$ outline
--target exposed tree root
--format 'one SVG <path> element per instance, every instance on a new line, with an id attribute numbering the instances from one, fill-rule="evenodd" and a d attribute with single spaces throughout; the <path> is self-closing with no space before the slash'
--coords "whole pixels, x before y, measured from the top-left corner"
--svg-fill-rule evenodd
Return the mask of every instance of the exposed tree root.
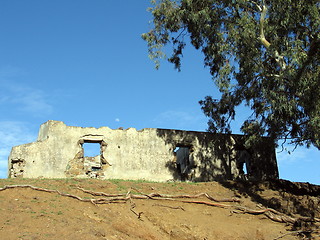
<path id="1" fill-rule="evenodd" d="M 157 206 L 169 208 L 174 209 L 179 209 L 185 211 L 185 209 L 184 208 L 180 206 L 176 207 L 169 206 L 160 204 L 154 204 L 151 206 Z"/>
<path id="2" fill-rule="evenodd" d="M 277 240 L 289 235 L 295 235 L 306 234 L 317 233 L 320 231 L 316 230 L 298 230 L 300 231 L 295 231 L 284 234 L 278 237 L 273 239 L 273 240 Z M 318 236 L 314 236 L 312 237 L 318 237 L 319 235 Z M 317 238 L 313 238 L 315 239 Z"/>
<path id="3" fill-rule="evenodd" d="M 42 188 L 37 187 L 30 185 L 8 185 L 1 188 L 0 187 L 0 191 L 3 191 L 7 189 L 20 188 L 30 188 L 37 191 L 41 191 L 45 192 L 56 193 L 62 196 L 68 197 L 76 199 L 80 201 L 87 202 L 92 202 L 91 199 L 84 199 L 78 196 L 70 194 L 60 192 L 59 190 L 54 190 Z"/>
<path id="4" fill-rule="evenodd" d="M 132 189 L 140 193 L 140 195 L 132 195 L 132 198 L 146 199 L 151 198 L 149 199 L 154 199 L 157 197 L 162 199 L 171 200 L 177 198 L 199 198 L 204 196 L 208 199 L 215 202 L 240 202 L 240 199 L 236 198 L 232 198 L 220 199 L 215 198 L 206 193 L 202 193 L 194 195 L 171 195 L 156 193 L 144 194 L 139 191 L 135 189 Z M 124 194 L 109 194 L 101 192 L 95 192 L 78 187 L 78 189 L 84 191 L 82 192 L 88 193 L 94 196 L 103 196 L 107 197 L 124 196 Z"/>
<path id="5" fill-rule="evenodd" d="M 77 188 L 85 193 L 90 194 L 94 196 L 104 196 L 101 198 L 93 198 L 89 199 L 80 197 L 76 195 L 64 193 L 58 190 L 54 190 L 36 187 L 31 185 L 8 185 L 0 189 L 1 192 L 7 189 L 20 188 L 29 188 L 33 190 L 58 194 L 65 197 L 69 197 L 83 202 L 90 202 L 94 204 L 122 203 L 130 201 L 131 205 L 131 211 L 141 220 L 142 211 L 138 213 L 134 211 L 135 205 L 133 199 L 167 200 L 185 203 L 196 204 L 200 204 L 217 207 L 224 208 L 228 208 L 232 209 L 231 212 L 236 213 L 251 214 L 258 215 L 263 214 L 273 221 L 290 224 L 294 224 L 298 222 L 306 222 L 319 223 L 320 219 L 314 218 L 302 217 L 296 218 L 288 216 L 279 212 L 274 209 L 270 208 L 262 209 L 252 209 L 238 205 L 233 205 L 223 204 L 219 202 L 240 202 L 239 198 L 221 199 L 217 199 L 212 197 L 206 193 L 202 193 L 195 195 L 169 195 L 157 193 L 144 194 L 135 189 L 137 191 L 141 194 L 132 194 L 130 189 L 126 194 L 109 194 L 101 192 L 96 192 L 88 190 L 82 188 Z M 201 197 L 205 197 L 212 202 L 197 200 L 185 200 L 188 199 L 193 199 Z M 177 207 L 183 210 L 185 210 L 181 207 Z"/>

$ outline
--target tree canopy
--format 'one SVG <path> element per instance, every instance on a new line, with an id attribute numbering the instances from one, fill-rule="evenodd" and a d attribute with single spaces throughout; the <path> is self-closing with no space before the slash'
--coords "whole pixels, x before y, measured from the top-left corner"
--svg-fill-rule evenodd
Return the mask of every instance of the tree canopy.
<path id="1" fill-rule="evenodd" d="M 165 58 L 180 71 L 183 52 L 186 44 L 190 44 L 203 53 L 205 66 L 209 68 L 214 81 L 221 92 L 221 96 L 208 96 L 200 102 L 203 112 L 209 118 L 208 130 L 214 132 L 231 133 L 230 122 L 235 119 L 236 112 L 235 108 L 242 104 L 248 106 L 252 113 L 250 117 L 242 123 L 241 131 L 248 136 L 247 146 L 251 146 L 263 136 L 269 136 L 277 143 L 280 139 L 296 145 L 313 145 L 320 150 L 320 9 L 320 0 L 165 0 L 152 0 L 153 6 L 150 10 L 153 16 L 152 30 L 142 35 L 143 39 L 147 41 L 149 49 L 149 55 L 155 62 L 158 68 L 161 58 Z M 172 51 L 168 54 L 163 50 L 172 44 Z"/>

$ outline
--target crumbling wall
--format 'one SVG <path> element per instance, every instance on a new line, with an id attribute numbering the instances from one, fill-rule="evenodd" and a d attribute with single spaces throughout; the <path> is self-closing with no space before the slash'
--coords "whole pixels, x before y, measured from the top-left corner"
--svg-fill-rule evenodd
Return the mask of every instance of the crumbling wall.
<path id="1" fill-rule="evenodd" d="M 49 121 L 40 126 L 39 136 L 37 141 L 30 144 L 20 145 L 13 148 L 9 157 L 9 164 L 15 159 L 24 159 L 25 163 L 23 177 L 28 178 L 41 177 L 58 178 L 71 177 L 94 177 L 98 178 L 149 179 L 160 180 L 172 178 L 170 172 L 165 166 L 166 161 L 173 158 L 173 154 L 168 151 L 169 146 L 165 143 L 163 139 L 156 137 L 156 129 L 145 129 L 138 131 L 132 128 L 125 130 L 113 130 L 106 127 L 98 128 L 86 128 L 67 126 L 62 122 L 54 121 Z M 95 142 L 101 144 L 101 153 L 99 157 L 99 161 L 94 160 L 95 156 L 88 158 L 84 157 L 82 145 L 86 142 Z M 13 177 L 16 175 L 11 170 L 8 177 Z M 100 161 L 101 166 L 94 165 Z"/>
<path id="2" fill-rule="evenodd" d="M 238 135 L 232 135 L 214 134 L 203 132 L 185 131 L 175 130 L 157 129 L 157 135 L 173 148 L 180 147 L 189 149 L 189 163 L 187 167 L 183 165 L 183 169 L 179 171 L 180 169 L 176 167 L 180 165 L 179 160 L 177 164 L 171 161 L 167 161 L 167 165 L 176 180 L 207 181 L 220 180 L 235 179 L 239 177 L 240 173 L 236 163 L 236 151 L 234 147 L 236 139 L 242 136 Z"/>
<path id="3" fill-rule="evenodd" d="M 113 130 L 107 127 L 98 128 L 86 128 L 67 126 L 62 122 L 56 121 L 49 121 L 41 125 L 37 141 L 32 143 L 13 147 L 9 159 L 9 177 L 17 177 L 34 178 L 38 177 L 55 178 L 75 177 L 109 179 L 115 178 L 124 179 L 142 179 L 159 181 L 176 180 L 207 181 L 233 179 L 241 177 L 241 170 L 237 161 L 239 152 L 235 146 L 243 136 L 239 135 L 220 135 L 201 132 L 197 132 L 161 129 L 143 129 L 139 131 L 133 128 Z M 256 171 L 249 174 L 255 177 L 261 179 L 278 177 L 277 166 L 273 146 L 265 145 L 263 150 L 256 149 L 253 153 L 250 161 Z M 96 156 L 85 156 L 83 146 L 88 143 L 99 145 L 99 151 Z M 182 151 L 184 157 L 182 161 L 179 156 Z"/>

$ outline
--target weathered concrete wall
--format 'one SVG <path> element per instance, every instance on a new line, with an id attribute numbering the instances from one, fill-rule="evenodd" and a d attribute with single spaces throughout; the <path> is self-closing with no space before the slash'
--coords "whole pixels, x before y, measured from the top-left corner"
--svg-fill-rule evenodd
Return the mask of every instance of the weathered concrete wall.
<path id="1" fill-rule="evenodd" d="M 121 179 L 142 179 L 158 181 L 177 180 L 205 181 L 237 178 L 242 173 L 237 161 L 239 153 L 235 146 L 244 139 L 242 135 L 221 135 L 199 132 L 159 129 L 143 129 L 139 131 L 133 128 L 113 130 L 107 127 L 95 128 L 86 128 L 67 126 L 62 122 L 56 121 L 49 121 L 41 125 L 37 141 L 32 143 L 13 147 L 9 159 L 9 170 L 8 177 L 20 177 L 31 178 L 42 177 L 47 178 L 86 177 L 106 179 L 116 178 Z M 250 154 L 251 176 L 259 179 L 272 178 L 278 178 L 278 173 L 274 149 L 267 138 L 261 149 L 256 149 Z M 99 144 L 101 153 L 96 156 L 84 156 L 83 143 Z M 189 152 L 189 158 L 183 162 L 183 169 L 179 168 L 177 158 L 179 154 L 174 151 L 178 147 L 185 147 L 184 151 Z"/>

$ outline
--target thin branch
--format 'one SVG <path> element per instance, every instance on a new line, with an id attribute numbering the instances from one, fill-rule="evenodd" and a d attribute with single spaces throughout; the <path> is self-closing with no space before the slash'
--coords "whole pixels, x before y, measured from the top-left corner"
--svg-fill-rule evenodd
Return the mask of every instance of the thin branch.
<path id="1" fill-rule="evenodd" d="M 179 39 L 177 38 L 181 38 L 180 37 L 183 33 L 183 37 L 182 37 L 183 39 L 186 34 L 187 36 L 187 33 L 185 33 L 186 29 L 185 26 L 180 33 L 179 32 L 178 36 L 173 39 L 172 40 L 173 43 L 175 44 L 175 42 Z"/>
<path id="2" fill-rule="evenodd" d="M 253 4 L 257 7 L 260 12 L 262 11 L 262 7 L 256 2 L 251 0 L 248 1 Z"/>

